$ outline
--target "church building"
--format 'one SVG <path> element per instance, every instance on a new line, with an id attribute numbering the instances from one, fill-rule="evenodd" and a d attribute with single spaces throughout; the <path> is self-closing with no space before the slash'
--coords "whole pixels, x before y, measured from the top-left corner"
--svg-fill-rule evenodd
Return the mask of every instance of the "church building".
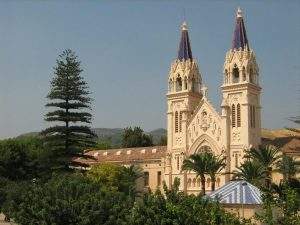
<path id="1" fill-rule="evenodd" d="M 201 189 L 200 180 L 194 172 L 182 171 L 181 167 L 184 159 L 197 152 L 210 151 L 216 155 L 226 156 L 226 168 L 216 178 L 216 188 L 222 186 L 230 181 L 231 177 L 229 173 L 237 169 L 243 161 L 245 150 L 254 147 L 258 147 L 261 143 L 261 105 L 260 101 L 261 89 L 259 82 L 259 69 L 254 51 L 251 47 L 248 40 L 242 11 L 238 9 L 236 13 L 234 33 L 231 48 L 225 53 L 222 77 L 224 81 L 220 84 L 222 104 L 216 109 L 209 100 L 207 88 L 203 82 L 198 62 L 193 56 L 187 23 L 183 22 L 181 29 L 181 35 L 177 58 L 172 62 L 168 76 L 167 107 L 167 146 L 161 146 L 105 150 L 95 150 L 85 153 L 95 158 L 81 161 L 89 166 L 105 162 L 117 163 L 123 165 L 139 165 L 144 171 L 144 186 L 154 190 L 161 187 L 163 180 L 169 187 L 176 177 L 180 179 L 180 189 L 186 193 L 199 193 Z M 210 179 L 208 176 L 206 182 L 208 193 L 211 189 Z"/>

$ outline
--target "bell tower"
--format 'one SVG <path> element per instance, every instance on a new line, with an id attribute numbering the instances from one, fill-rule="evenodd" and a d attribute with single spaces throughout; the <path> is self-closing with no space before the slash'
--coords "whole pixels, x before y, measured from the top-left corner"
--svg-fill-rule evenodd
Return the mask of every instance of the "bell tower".
<path id="1" fill-rule="evenodd" d="M 261 88 L 259 84 L 259 70 L 254 52 L 250 47 L 246 32 L 243 15 L 241 10 L 239 7 L 236 14 L 236 20 L 231 49 L 226 54 L 223 72 L 223 84 L 221 87 L 223 97 L 222 108 L 222 116 L 227 117 L 227 140 L 230 158 L 230 170 L 233 170 L 242 163 L 245 148 L 256 147 L 261 143 L 261 113 L 260 98 Z"/>
<path id="2" fill-rule="evenodd" d="M 166 172 L 165 176 L 169 176 L 169 179 L 165 180 L 170 186 L 173 180 L 172 173 L 181 179 L 183 179 L 180 175 L 181 167 L 184 157 L 187 145 L 187 123 L 195 108 L 199 103 L 202 97 L 200 89 L 201 87 L 201 77 L 197 62 L 193 57 L 189 37 L 187 23 L 183 22 L 181 29 L 181 37 L 178 51 L 178 55 L 171 65 L 168 80 L 167 105 L 167 128 L 168 132 L 167 137 L 168 141 L 167 148 L 168 154 L 166 162 Z"/>

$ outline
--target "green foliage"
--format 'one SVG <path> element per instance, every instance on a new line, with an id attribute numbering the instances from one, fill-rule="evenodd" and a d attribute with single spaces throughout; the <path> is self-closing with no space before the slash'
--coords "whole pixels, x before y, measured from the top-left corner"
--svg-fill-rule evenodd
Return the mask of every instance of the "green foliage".
<path id="1" fill-rule="evenodd" d="M 143 130 L 139 127 L 133 127 L 135 128 L 128 127 L 130 128 L 125 128 L 124 131 L 122 141 L 122 147 L 126 148 L 135 147 L 142 147 L 153 146 L 152 136 L 145 134 Z"/>
<path id="2" fill-rule="evenodd" d="M 141 200 L 136 203 L 132 209 L 128 224 L 137 225 L 143 224 L 146 225 L 210 225 L 230 225 L 247 224 L 242 222 L 234 216 L 225 212 L 217 202 L 212 202 L 200 196 L 186 195 L 181 192 L 178 192 L 178 187 L 179 183 L 176 181 L 171 190 L 165 190 L 165 196 L 159 191 L 154 192 L 156 193 L 145 194 Z"/>
<path id="3" fill-rule="evenodd" d="M 215 156 L 213 153 L 209 152 L 200 152 L 202 153 L 197 153 L 189 156 L 189 158 L 188 158 L 183 161 L 183 165 L 182 168 L 183 170 L 194 171 L 200 178 L 202 193 L 203 194 L 205 194 L 205 175 L 209 175 L 211 178 L 213 191 L 215 188 L 216 174 L 220 172 L 225 166 L 225 158 L 221 156 Z"/>
<path id="4" fill-rule="evenodd" d="M 165 135 L 161 136 L 161 137 L 158 143 L 159 146 L 166 146 L 167 144 L 167 137 L 168 136 Z"/>
<path id="5" fill-rule="evenodd" d="M 56 66 L 54 69 L 54 77 L 51 83 L 51 89 L 47 97 L 49 101 L 46 105 L 46 107 L 55 109 L 46 113 L 45 120 L 49 122 L 54 122 L 55 125 L 45 129 L 42 133 L 45 137 L 45 142 L 55 153 L 55 155 L 60 156 L 63 163 L 71 157 L 78 154 L 82 154 L 85 149 L 94 145 L 95 134 L 91 130 L 89 126 L 83 124 L 90 124 L 92 116 L 88 111 L 90 110 L 91 98 L 90 98 L 87 84 L 80 75 L 82 71 L 77 56 L 70 50 L 66 50 L 58 57 Z"/>
<path id="6" fill-rule="evenodd" d="M 294 158 L 285 154 L 283 154 L 281 159 L 277 162 L 277 167 L 279 172 L 283 175 L 283 179 L 286 181 L 291 180 L 296 174 L 300 172 L 300 161 L 295 160 Z"/>
<path id="7" fill-rule="evenodd" d="M 97 149 L 104 150 L 113 148 L 112 147 L 111 140 L 107 139 L 109 140 L 98 140 L 95 147 Z"/>
<path id="8" fill-rule="evenodd" d="M 95 165 L 88 171 L 87 176 L 89 179 L 96 183 L 106 187 L 110 189 L 122 192 L 134 198 L 138 193 L 136 189 L 136 182 L 138 178 L 142 176 L 141 168 L 134 166 L 126 167 L 108 163 L 103 164 Z"/>
<path id="9" fill-rule="evenodd" d="M 265 187 L 269 189 L 272 181 L 272 176 L 273 168 L 281 157 L 279 153 L 279 149 L 274 147 L 275 146 L 267 146 L 265 147 L 261 147 L 257 149 L 253 148 L 247 151 L 246 156 L 247 159 L 254 161 L 261 165 L 263 169 L 264 173 L 263 173 L 265 181 Z"/>
<path id="10" fill-rule="evenodd" d="M 101 187 L 80 174 L 73 174 L 54 177 L 46 183 L 39 183 L 23 185 L 23 190 L 16 190 L 13 195 L 8 195 L 12 199 L 4 208 L 4 212 L 12 218 L 19 224 L 26 225 L 30 225 L 55 224 L 59 225 L 64 224 L 84 225 L 91 224 L 108 225 L 121 224 L 125 217 L 129 212 L 132 203 L 125 194 Z"/>
<path id="11" fill-rule="evenodd" d="M 237 170 L 233 172 L 234 176 L 234 179 L 241 179 L 247 181 L 252 184 L 259 187 L 262 185 L 262 181 L 265 176 L 264 173 L 265 173 L 264 169 L 262 165 L 256 161 L 250 160 L 245 160 L 244 162 Z"/>
<path id="12" fill-rule="evenodd" d="M 46 176 L 50 173 L 50 169 L 52 158 L 51 152 L 47 151 L 43 146 L 41 139 L 37 137 L 23 137 L 25 138 L 11 139 L 0 141 L 0 176 L 12 180 L 22 180 L 31 179 L 39 177 Z"/>
<path id="13" fill-rule="evenodd" d="M 287 183 L 282 183 L 278 185 L 272 184 L 271 189 L 264 189 L 262 197 L 263 203 L 262 212 L 256 214 L 256 218 L 260 221 L 265 224 L 272 225 L 296 225 L 300 224 L 300 217 L 299 213 L 300 207 L 300 194 L 292 187 Z"/>

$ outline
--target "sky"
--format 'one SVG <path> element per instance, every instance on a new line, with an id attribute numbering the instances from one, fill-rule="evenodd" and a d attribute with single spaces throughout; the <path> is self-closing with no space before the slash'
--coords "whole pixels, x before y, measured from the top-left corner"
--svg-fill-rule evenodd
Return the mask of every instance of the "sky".
<path id="1" fill-rule="evenodd" d="M 166 127 L 166 101 L 167 79 L 171 63 L 176 57 L 180 35 L 180 26 L 185 17 L 189 26 L 189 32 L 193 54 L 198 62 L 203 81 L 208 88 L 208 97 L 219 111 L 221 98 L 220 87 L 222 80 L 222 72 L 225 54 L 230 49 L 234 26 L 235 12 L 239 6 L 243 9 L 249 42 L 255 52 L 260 70 L 260 83 L 262 87 L 262 127 L 267 128 L 280 128 L 293 125 L 287 117 L 300 115 L 300 1 L 294 1 L 187 1 L 157 1 L 128 0 L 118 1 L 56 1 L 0 0 L 0 138 L 12 137 L 26 132 L 38 131 L 50 125 L 44 121 L 46 96 L 49 91 L 56 59 L 63 50 L 69 48 L 75 51 L 82 63 L 83 71 L 82 75 L 88 83 L 93 97 L 93 118 L 92 127 L 104 127 L 111 128 L 133 126 L 140 126 L 146 131 Z"/>

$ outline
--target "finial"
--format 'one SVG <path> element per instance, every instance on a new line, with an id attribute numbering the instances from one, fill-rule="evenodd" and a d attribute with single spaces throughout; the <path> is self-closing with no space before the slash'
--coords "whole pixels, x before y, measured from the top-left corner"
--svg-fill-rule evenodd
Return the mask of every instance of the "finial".
<path id="1" fill-rule="evenodd" d="M 241 8 L 239 7 L 238 7 L 236 15 L 237 18 L 239 18 L 243 17 Z"/>
<path id="2" fill-rule="evenodd" d="M 188 27 L 186 21 L 184 21 L 181 27 L 182 31 L 184 30 L 188 30 Z"/>

